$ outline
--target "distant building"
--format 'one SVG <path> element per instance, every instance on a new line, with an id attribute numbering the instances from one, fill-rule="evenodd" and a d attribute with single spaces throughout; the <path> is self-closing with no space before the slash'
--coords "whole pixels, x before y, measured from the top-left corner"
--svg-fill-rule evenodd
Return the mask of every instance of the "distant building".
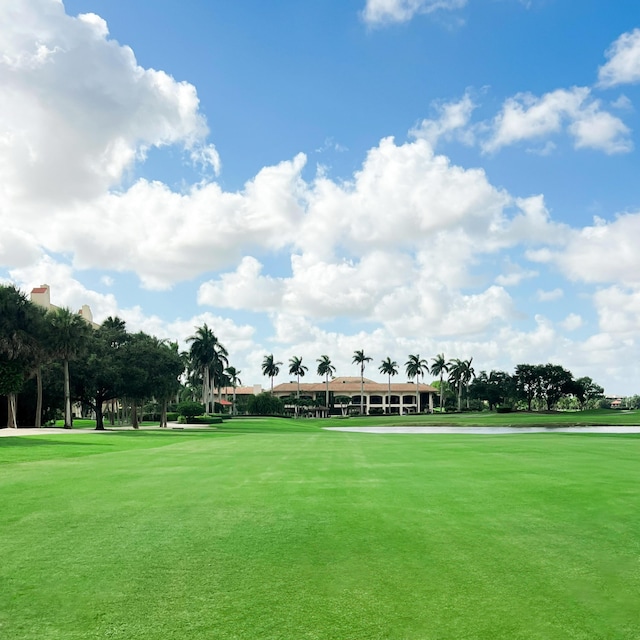
<path id="1" fill-rule="evenodd" d="M 404 414 L 428 411 L 433 411 L 433 398 L 438 392 L 436 388 L 426 384 L 418 384 L 419 400 L 419 407 L 416 403 L 416 384 L 411 382 L 401 383 L 391 383 L 391 394 L 388 383 L 379 383 L 365 378 L 363 388 L 363 406 L 365 414 L 369 414 L 376 408 L 381 413 Z M 329 404 L 334 408 L 334 412 L 354 412 L 360 410 L 361 398 L 361 377 L 338 377 L 329 381 Z M 323 405 L 326 403 L 326 385 L 323 381 L 315 383 L 300 383 L 300 396 L 310 399 Z M 296 382 L 290 382 L 276 385 L 273 391 L 274 395 L 281 398 L 291 397 L 297 394 L 298 387 Z"/>
<path id="2" fill-rule="evenodd" d="M 38 287 L 33 288 L 30 295 L 31 302 L 48 310 L 54 311 L 60 307 L 51 304 L 50 297 L 50 287 L 46 283 Z M 98 328 L 100 326 L 94 322 L 90 306 L 85 304 L 77 312 L 84 320 L 94 328 Z"/>

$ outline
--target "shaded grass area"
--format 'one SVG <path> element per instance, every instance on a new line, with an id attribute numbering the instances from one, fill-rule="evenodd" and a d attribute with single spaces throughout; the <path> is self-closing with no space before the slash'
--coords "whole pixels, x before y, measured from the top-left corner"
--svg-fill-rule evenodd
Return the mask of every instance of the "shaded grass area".
<path id="1" fill-rule="evenodd" d="M 225 423 L 230 432 L 137 432 L 0 439 L 0 541 L 4 556 L 0 568 L 0 638 L 90 638 L 343 639 L 579 638 L 638 639 L 640 583 L 640 438 L 552 434 L 509 436 L 393 436 L 322 432 L 307 421 L 255 420 Z M 308 431 L 286 431 L 306 421 Z M 30 456 L 12 460 L 12 455 L 25 450 Z M 4 444 L 16 440 L 39 444 Z"/>

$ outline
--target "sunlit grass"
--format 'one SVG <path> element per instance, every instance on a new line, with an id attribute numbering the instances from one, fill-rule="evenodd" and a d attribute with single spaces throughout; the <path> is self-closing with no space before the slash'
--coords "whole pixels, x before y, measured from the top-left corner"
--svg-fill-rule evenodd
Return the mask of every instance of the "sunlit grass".
<path id="1" fill-rule="evenodd" d="M 243 639 L 333 638 L 338 639 L 580 638 L 637 639 L 640 626 L 640 491 L 640 438 L 632 435 L 392 436 L 325 432 L 310 420 L 267 419 L 230 420 L 221 431 L 141 431 L 0 438 L 0 543 L 4 552 L 0 570 L 0 637 L 20 640 L 30 638 Z"/>

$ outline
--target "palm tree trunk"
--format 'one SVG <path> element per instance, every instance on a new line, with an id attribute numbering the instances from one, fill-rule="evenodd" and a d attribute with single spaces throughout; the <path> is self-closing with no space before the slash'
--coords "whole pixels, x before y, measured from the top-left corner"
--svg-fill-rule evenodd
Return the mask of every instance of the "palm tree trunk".
<path id="1" fill-rule="evenodd" d="M 329 405 L 329 386 L 328 373 L 327 371 L 325 378 L 326 389 L 325 398 L 325 403 L 327 410 L 327 416 L 328 418 L 330 414 Z"/>
<path id="2" fill-rule="evenodd" d="M 132 405 L 132 427 L 135 429 L 139 429 L 139 425 L 137 407 L 137 402 L 133 400 Z"/>
<path id="3" fill-rule="evenodd" d="M 363 376 L 364 372 L 364 368 L 361 364 L 361 384 L 360 405 L 360 415 L 364 415 L 364 396 L 363 398 L 364 383 Z"/>
<path id="4" fill-rule="evenodd" d="M 300 395 L 300 391 L 299 374 L 297 377 L 297 391 L 296 398 L 297 400 L 295 408 L 295 413 L 296 419 L 298 416 L 299 407 Z"/>
<path id="5" fill-rule="evenodd" d="M 440 380 L 440 413 L 444 413 L 443 394 L 443 375 L 441 371 Z"/>
<path id="6" fill-rule="evenodd" d="M 232 415 L 237 415 L 236 406 L 236 387 L 234 384 L 233 389 L 233 400 L 232 411 Z"/>
<path id="7" fill-rule="evenodd" d="M 43 399 L 42 376 L 42 367 L 38 366 L 36 373 L 37 399 L 35 419 L 35 427 L 39 429 L 42 425 L 42 407 Z"/>
<path id="8" fill-rule="evenodd" d="M 162 401 L 162 406 L 160 420 L 160 427 L 162 428 L 166 428 L 168 427 L 167 420 L 167 406 L 168 402 L 166 398 Z"/>
<path id="9" fill-rule="evenodd" d="M 17 428 L 17 412 L 16 408 L 17 404 L 16 399 L 16 393 L 9 393 L 7 397 L 8 399 L 8 420 L 7 424 L 8 428 Z"/>
<path id="10" fill-rule="evenodd" d="M 420 376 L 416 375 L 416 414 L 420 413 L 420 407 L 419 388 L 419 377 Z"/>
<path id="11" fill-rule="evenodd" d="M 391 376 L 389 373 L 388 378 L 388 388 L 387 409 L 387 414 L 390 415 L 391 413 Z"/>
<path id="12" fill-rule="evenodd" d="M 69 362 L 66 358 L 63 362 L 64 374 L 64 390 L 65 408 L 64 429 L 72 429 L 71 401 L 70 396 L 69 364 Z"/>

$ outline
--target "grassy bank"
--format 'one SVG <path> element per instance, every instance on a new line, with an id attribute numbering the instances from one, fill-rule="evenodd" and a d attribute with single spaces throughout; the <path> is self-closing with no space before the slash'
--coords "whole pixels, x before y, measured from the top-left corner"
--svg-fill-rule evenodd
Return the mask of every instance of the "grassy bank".
<path id="1" fill-rule="evenodd" d="M 223 431 L 177 432 L 150 431 L 0 439 L 0 543 L 4 552 L 0 570 L 0 637 L 77 640 L 86 638 L 189 639 L 326 638 L 343 639 L 578 638 L 636 639 L 639 630 L 640 558 L 640 438 L 633 436 L 538 435 L 500 436 L 372 436 L 321 431 L 311 420 L 230 420 Z"/>
<path id="2" fill-rule="evenodd" d="M 436 426 L 440 425 L 471 426 L 548 426 L 577 426 L 610 425 L 615 426 L 640 425 L 640 410 L 611 410 L 599 409 L 579 412 L 531 412 L 521 411 L 501 414 L 489 412 L 473 412 L 395 416 L 334 417 L 325 419 L 301 418 L 296 420 L 289 418 L 275 418 L 235 417 L 225 422 L 224 426 L 216 425 L 220 429 L 254 430 L 259 429 L 293 431 L 305 430 L 309 431 L 331 426 L 369 426 L 373 425 L 388 426 Z M 73 428 L 95 428 L 95 420 L 75 419 Z M 142 426 L 149 427 L 158 426 L 158 422 L 142 422 Z M 63 427 L 63 421 L 58 421 L 55 426 Z"/>

